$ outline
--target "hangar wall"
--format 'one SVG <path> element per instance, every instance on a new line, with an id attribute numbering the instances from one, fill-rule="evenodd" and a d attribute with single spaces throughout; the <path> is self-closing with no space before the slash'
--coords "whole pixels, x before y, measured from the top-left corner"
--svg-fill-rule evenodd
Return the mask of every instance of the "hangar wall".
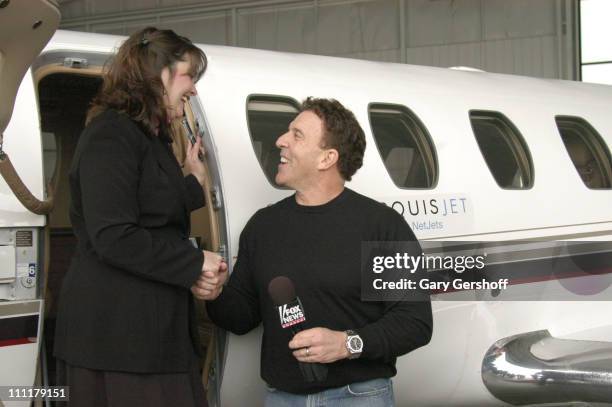
<path id="1" fill-rule="evenodd" d="M 197 42 L 286 51 L 435 66 L 468 66 L 488 71 L 551 78 L 578 79 L 578 0 L 293 0 L 227 1 L 211 0 L 64 0 L 59 2 L 63 17 L 61 28 L 73 30 L 126 35 L 147 25 L 173 29 Z"/>

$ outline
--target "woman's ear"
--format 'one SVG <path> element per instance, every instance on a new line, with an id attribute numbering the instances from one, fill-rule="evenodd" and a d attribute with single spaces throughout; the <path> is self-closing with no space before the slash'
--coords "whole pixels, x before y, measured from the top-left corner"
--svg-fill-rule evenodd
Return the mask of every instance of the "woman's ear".
<path id="1" fill-rule="evenodd" d="M 168 93 L 167 92 L 167 89 L 170 84 L 171 80 L 171 72 L 169 68 L 168 67 L 164 67 L 161 72 L 161 79 L 164 89 L 164 94 Z"/>

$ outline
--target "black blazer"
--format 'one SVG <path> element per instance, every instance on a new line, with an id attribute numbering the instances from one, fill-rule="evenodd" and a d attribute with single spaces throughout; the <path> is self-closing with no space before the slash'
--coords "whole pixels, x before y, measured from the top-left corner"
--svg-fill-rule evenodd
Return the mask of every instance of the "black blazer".
<path id="1" fill-rule="evenodd" d="M 78 246 L 61 290 L 55 340 L 55 355 L 73 365 L 94 369 L 133 372 L 180 372 L 188 370 L 194 354 L 190 328 L 193 316 L 190 288 L 200 275 L 204 255 L 189 242 L 189 212 L 204 205 L 203 190 L 193 175 L 184 177 L 167 141 L 160 137 L 150 136 L 125 115 L 109 110 L 96 117 L 81 134 L 69 174 L 72 201 L 70 215 Z"/>

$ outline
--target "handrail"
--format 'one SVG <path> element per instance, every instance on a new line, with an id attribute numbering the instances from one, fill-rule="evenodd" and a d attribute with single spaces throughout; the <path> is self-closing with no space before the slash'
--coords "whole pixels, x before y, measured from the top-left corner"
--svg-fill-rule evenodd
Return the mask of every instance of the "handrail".
<path id="1" fill-rule="evenodd" d="M 53 210 L 54 204 L 54 199 L 51 186 L 48 191 L 49 195 L 46 199 L 41 201 L 33 195 L 17 173 L 9 157 L 1 148 L 1 143 L 0 146 L 0 174 L 7 184 L 13 193 L 25 208 L 38 215 L 47 215 Z"/>

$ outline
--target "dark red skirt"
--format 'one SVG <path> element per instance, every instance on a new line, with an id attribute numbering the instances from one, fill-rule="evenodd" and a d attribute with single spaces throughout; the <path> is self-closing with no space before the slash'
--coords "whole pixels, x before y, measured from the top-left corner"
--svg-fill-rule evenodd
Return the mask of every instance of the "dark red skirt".
<path id="1" fill-rule="evenodd" d="M 196 366 L 191 372 L 178 373 L 156 374 L 132 373 L 95 370 L 73 366 L 64 361 L 57 359 L 57 375 L 58 385 L 69 386 L 69 402 L 58 404 L 70 407 L 129 407 L 137 406 L 160 407 L 207 407 L 208 404 L 199 371 Z"/>

